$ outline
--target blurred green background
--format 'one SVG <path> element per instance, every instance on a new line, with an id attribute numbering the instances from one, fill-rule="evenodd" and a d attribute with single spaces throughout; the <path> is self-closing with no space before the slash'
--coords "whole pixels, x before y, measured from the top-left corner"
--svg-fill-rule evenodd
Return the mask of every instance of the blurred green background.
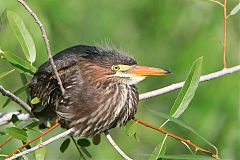
<path id="1" fill-rule="evenodd" d="M 217 4 L 204 0 L 151 0 L 147 1 L 131 0 L 124 0 L 118 1 L 104 0 L 100 1 L 96 0 L 70 0 L 66 1 L 52 0 L 40 0 L 36 1 L 26 1 L 37 14 L 45 26 L 50 41 L 52 52 L 56 53 L 66 48 L 77 44 L 102 45 L 109 41 L 115 46 L 134 57 L 140 64 L 153 66 L 171 70 L 174 74 L 164 77 L 151 77 L 137 85 L 141 93 L 159 88 L 184 80 L 187 75 L 194 60 L 198 57 L 204 56 L 203 74 L 205 74 L 222 69 L 223 45 L 223 8 Z M 235 73 L 211 81 L 200 84 L 195 96 L 189 107 L 180 118 L 182 120 L 194 128 L 202 135 L 218 147 L 221 158 L 235 160 L 240 159 L 240 112 L 239 108 L 240 88 L 239 81 L 240 73 Z M 119 128 L 111 130 L 112 136 L 120 147 L 131 157 L 135 159 L 147 159 L 156 145 L 162 141 L 164 135 L 139 125 L 137 132 L 138 140 L 126 135 L 125 128 Z M 40 32 L 32 18 L 16 0 L 0 0 L 0 14 L 5 10 L 12 10 L 21 16 L 34 39 L 37 49 L 37 62 L 33 65 L 38 66 L 48 59 Z M 160 126 L 165 120 L 150 113 L 147 109 L 168 113 L 179 91 L 179 90 L 140 102 L 137 117 L 152 124 Z M 229 67 L 239 64 L 240 46 L 240 13 L 228 19 L 227 38 L 227 61 Z M 0 45 L 2 50 L 8 50 L 20 56 L 24 57 L 19 44 L 5 18 L 3 16 L 0 27 Z M 50 160 L 79 159 L 79 154 L 73 145 L 64 153 L 60 152 L 59 148 L 64 139 L 48 145 L 46 159 Z M 88 148 L 94 159 L 122 159 L 108 143 L 102 134 L 102 143 L 97 146 L 92 145 Z M 205 148 L 212 149 L 197 137 L 176 124 L 170 123 L 166 125 L 166 129 L 178 135 L 189 139 Z M 16 90 L 22 85 L 19 74 L 16 72 L 0 80 L 0 84 L 10 91 Z M 168 138 L 166 154 L 190 154 L 186 147 L 178 141 Z M 22 144 L 16 141 L 12 141 L 0 151 L 4 153 L 9 153 Z M 0 112 L 7 112 L 21 109 L 17 104 L 11 103 L 5 109 L 0 108 Z M 0 59 L 0 72 L 9 70 L 13 68 L 5 61 Z M 239 0 L 228 0 L 228 12 L 239 3 Z M 45 137 L 46 139 L 62 131 L 60 128 Z M 0 106 L 4 103 L 7 97 L 0 96 Z M 0 142 L 8 137 L 1 135 Z M 21 98 L 26 99 L 26 94 L 21 94 Z M 6 126 L 1 126 L 0 131 L 4 131 Z"/>

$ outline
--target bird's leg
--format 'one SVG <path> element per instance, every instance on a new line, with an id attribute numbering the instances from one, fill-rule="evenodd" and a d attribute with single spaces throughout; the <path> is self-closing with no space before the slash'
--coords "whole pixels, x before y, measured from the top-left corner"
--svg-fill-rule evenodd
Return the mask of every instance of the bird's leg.
<path id="1" fill-rule="evenodd" d="M 0 148 L 1 148 L 9 142 L 13 137 L 11 136 L 6 139 L 8 140 L 5 140 L 1 145 L 0 143 Z"/>
<path id="2" fill-rule="evenodd" d="M 42 137 L 46 134 L 48 133 L 59 126 L 60 126 L 60 122 L 58 120 L 56 123 L 45 131 L 40 134 L 26 143 L 20 147 L 18 148 L 9 155 L 8 156 L 6 159 L 10 157 L 14 154 L 16 153 L 30 144 L 38 139 Z"/>
<path id="3" fill-rule="evenodd" d="M 167 131 L 162 128 L 157 127 L 150 124 L 146 122 L 142 121 L 141 120 L 134 117 L 132 119 L 138 123 L 143 125 L 149 128 L 156 130 L 165 134 L 177 140 L 184 142 L 198 150 L 203 152 L 215 158 L 216 158 L 219 156 L 215 154 L 210 151 L 207 150 L 202 148 L 191 142 L 191 140 L 188 140 L 173 134 Z"/>

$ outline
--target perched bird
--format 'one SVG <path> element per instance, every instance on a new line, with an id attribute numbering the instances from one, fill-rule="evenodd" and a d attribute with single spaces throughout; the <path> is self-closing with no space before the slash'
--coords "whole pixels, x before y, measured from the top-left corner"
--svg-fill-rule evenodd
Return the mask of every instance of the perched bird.
<path id="1" fill-rule="evenodd" d="M 75 131 L 72 135 L 77 136 L 94 136 L 99 134 L 106 130 L 124 125 L 136 114 L 139 97 L 138 91 L 135 84 L 142 80 L 147 76 L 157 76 L 169 74 L 169 71 L 146 66 L 139 66 L 134 59 L 113 49 L 109 49 L 99 48 L 94 46 L 78 45 L 67 49 L 55 55 L 53 58 L 61 80 L 65 89 L 65 93 L 62 94 L 54 74 L 51 66 L 49 62 L 43 64 L 34 75 L 30 84 L 30 93 L 32 99 L 39 99 L 38 103 L 32 104 L 33 112 L 36 117 L 39 118 L 43 125 L 47 126 L 58 119 L 64 128 L 70 128 L 74 127 Z"/>

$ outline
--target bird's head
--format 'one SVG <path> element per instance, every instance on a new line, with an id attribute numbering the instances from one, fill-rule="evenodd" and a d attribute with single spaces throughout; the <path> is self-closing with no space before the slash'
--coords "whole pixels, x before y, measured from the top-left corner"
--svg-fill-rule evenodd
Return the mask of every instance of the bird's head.
<path id="1" fill-rule="evenodd" d="M 99 48 L 95 47 L 90 49 L 85 56 L 85 57 L 88 62 L 88 66 L 86 71 L 87 73 L 91 73 L 92 77 L 92 80 L 97 81 L 99 81 L 111 83 L 122 83 L 130 85 L 133 85 L 141 81 L 147 77 L 148 76 L 162 76 L 171 73 L 170 71 L 152 67 L 146 66 L 138 65 L 134 59 L 127 55 L 123 54 L 118 51 L 111 49 L 107 49 Z M 88 72 L 90 68 L 91 72 Z"/>

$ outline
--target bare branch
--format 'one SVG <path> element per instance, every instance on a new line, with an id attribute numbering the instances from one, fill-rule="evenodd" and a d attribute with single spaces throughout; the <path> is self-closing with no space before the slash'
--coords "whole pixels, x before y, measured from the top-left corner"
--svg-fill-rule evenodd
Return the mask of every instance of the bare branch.
<path id="1" fill-rule="evenodd" d="M 105 131 L 104 132 L 104 133 L 106 137 L 109 142 L 120 155 L 126 160 L 133 160 L 125 154 L 118 146 L 114 141 L 111 136 L 109 132 L 107 130 Z"/>
<path id="2" fill-rule="evenodd" d="M 28 104 L 23 101 L 17 96 L 12 93 L 4 88 L 1 84 L 0 87 L 0 91 L 4 97 L 5 96 L 10 97 L 13 101 L 17 103 L 21 106 L 30 114 L 31 114 L 31 108 Z"/>
<path id="3" fill-rule="evenodd" d="M 178 82 L 180 83 L 173 84 L 169 86 L 159 89 L 141 94 L 140 95 L 140 100 L 142 100 L 156 96 L 176 90 L 183 87 L 184 82 Z M 240 71 L 240 65 L 230 68 L 224 69 L 220 71 L 215 72 L 202 76 L 201 75 L 200 82 L 202 82 L 214 79 L 232 73 Z M 18 157 L 29 153 L 37 149 L 41 147 L 40 146 L 43 146 L 55 141 L 56 140 L 60 138 L 55 139 L 57 138 L 52 137 L 52 138 L 46 141 L 39 146 L 39 145 L 38 144 L 35 148 L 34 146 L 34 150 L 30 149 L 31 151 L 25 150 L 27 151 L 22 152 L 13 156 L 13 157 L 17 158 Z M 119 152 L 120 148 L 119 148 L 111 137 L 111 136 L 107 131 L 107 134 L 105 133 L 106 136 L 109 141 L 114 147 L 118 152 Z M 61 138 L 71 133 L 65 134 L 64 134 L 65 132 L 64 132 L 54 137 L 58 137 L 59 136 Z M 3 123 L 1 122 L 2 118 L 0 118 L 0 124 Z M 5 95 L 11 97 L 13 100 L 13 96 Z M 17 103 L 21 105 L 18 101 L 14 101 Z M 119 149 L 118 151 L 115 147 L 116 147 Z M 5 94 L 6 91 L 2 92 Z M 121 152 L 125 155 L 121 150 L 120 153 Z M 18 155 L 17 157 L 14 156 Z M 65 131 L 67 132 L 68 131 L 70 130 Z M 54 138 L 54 140 L 51 139 Z M 0 88 L 1 90 L 1 85 Z M 8 90 L 7 93 L 9 92 Z M 11 114 L 10 112 L 9 114 Z M 20 153 L 21 155 L 19 155 Z M 27 117 L 27 114 L 26 115 Z"/>
<path id="4" fill-rule="evenodd" d="M 8 113 L 0 113 L 0 126 L 8 123 L 11 122 L 12 115 L 13 115 L 15 114 L 18 118 L 20 120 L 24 120 L 22 121 L 27 120 L 30 118 L 30 115 L 26 113 L 16 112 L 10 112 Z"/>
<path id="5" fill-rule="evenodd" d="M 49 43 L 45 29 L 43 25 L 36 14 L 34 13 L 24 0 L 18 0 L 18 2 L 22 4 L 24 7 L 34 19 L 35 21 L 38 25 L 41 31 L 42 35 L 46 48 L 48 56 L 49 61 L 52 67 L 56 78 L 60 87 L 62 94 L 66 93 L 65 92 L 65 90 L 63 86 L 62 82 L 60 78 L 52 57 L 52 55 Z"/>
<path id="6" fill-rule="evenodd" d="M 184 82 L 185 81 L 181 82 L 167 86 L 166 87 L 155 90 L 149 92 L 143 93 L 139 95 L 139 99 L 142 100 L 146 99 L 163 94 L 179 89 L 183 87 L 184 83 Z M 200 77 L 200 82 L 202 82 L 214 79 L 220 77 L 221 77 L 225 75 L 240 71 L 240 65 L 238 65 L 230 68 L 226 68 L 222 70 L 205 75 Z"/>
<path id="7" fill-rule="evenodd" d="M 143 125 L 147 127 L 163 133 L 173 138 L 182 142 L 184 142 L 189 145 L 195 148 L 195 149 L 207 154 L 217 159 L 218 159 L 218 155 L 215 154 L 210 151 L 207 150 L 198 146 L 189 140 L 183 138 L 175 135 L 167 131 L 162 128 L 159 128 L 150 124 L 140 120 L 136 118 L 133 118 L 133 120 L 134 120 L 138 123 Z"/>
<path id="8" fill-rule="evenodd" d="M 5 159 L 8 160 L 12 160 L 14 159 L 30 153 L 38 149 L 51 143 L 70 134 L 74 132 L 74 129 L 72 128 L 70 129 L 69 129 L 66 131 L 51 138 L 46 141 L 43 142 L 30 149 L 24 151 L 14 155 L 12 157 Z"/>
<path id="9" fill-rule="evenodd" d="M 25 144 L 18 148 L 10 154 L 9 155 L 7 158 L 11 157 L 13 155 L 30 144 L 38 139 L 42 137 L 51 131 L 61 125 L 60 124 L 58 121 L 57 123 L 56 123 L 45 131 L 40 134 L 34 138 L 27 142 Z"/>

